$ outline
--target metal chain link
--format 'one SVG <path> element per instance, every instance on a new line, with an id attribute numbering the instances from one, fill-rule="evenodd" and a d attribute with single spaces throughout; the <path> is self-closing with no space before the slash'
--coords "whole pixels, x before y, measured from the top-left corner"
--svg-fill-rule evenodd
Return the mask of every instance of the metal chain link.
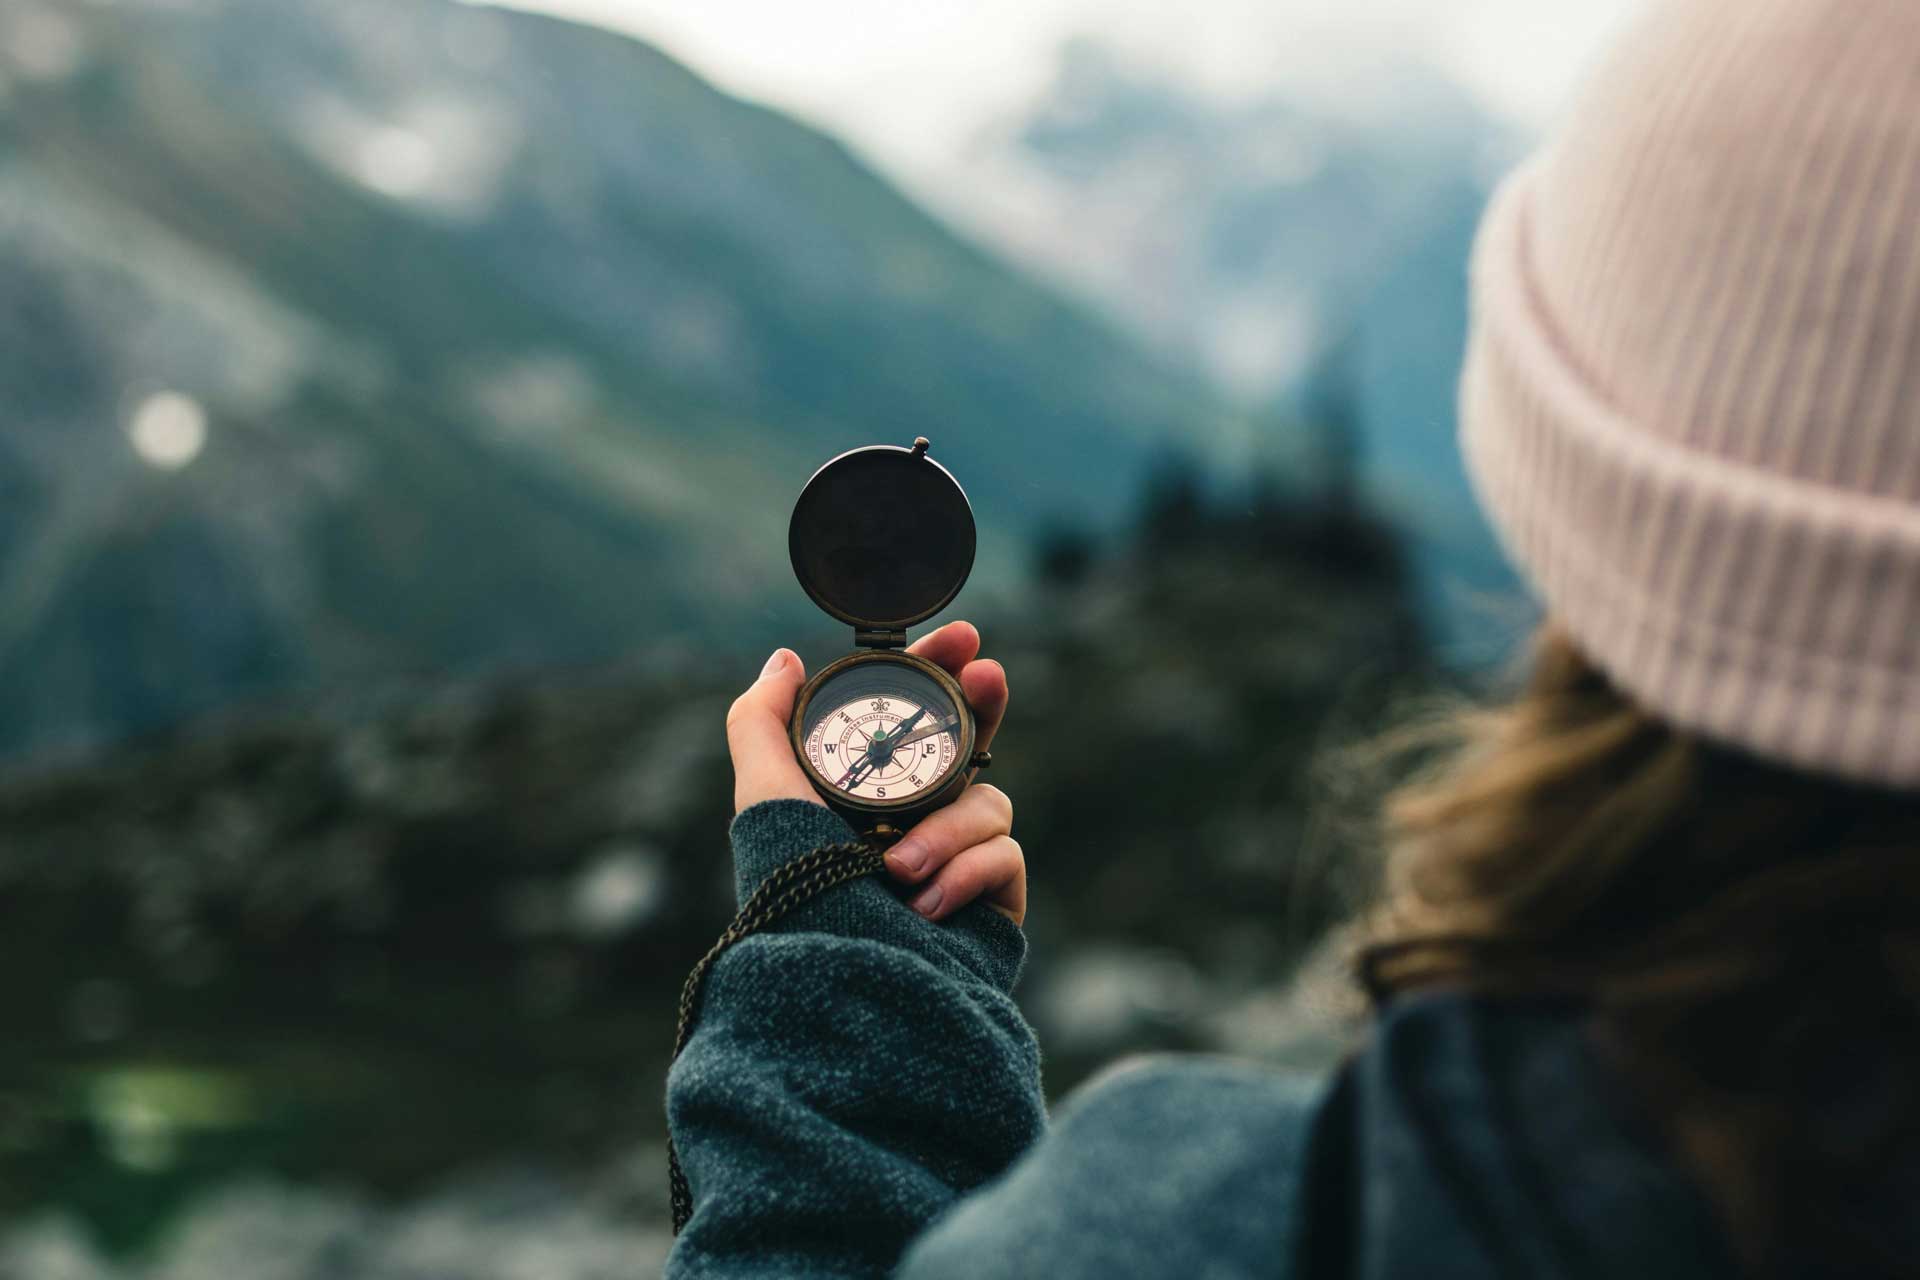
<path id="1" fill-rule="evenodd" d="M 780 867 L 763 881 L 742 906 L 737 916 L 690 972 L 680 996 L 676 1036 L 669 1065 L 678 1058 L 690 1036 L 707 971 L 728 948 L 826 890 L 883 869 L 883 851 L 863 842 L 824 845 Z M 692 1196 L 670 1134 L 667 1147 L 673 1235 L 678 1235 L 692 1214 Z"/>

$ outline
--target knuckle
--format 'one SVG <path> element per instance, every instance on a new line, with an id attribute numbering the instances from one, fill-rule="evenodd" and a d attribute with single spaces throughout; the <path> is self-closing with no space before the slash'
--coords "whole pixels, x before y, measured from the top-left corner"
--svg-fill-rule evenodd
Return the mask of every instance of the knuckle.
<path id="1" fill-rule="evenodd" d="M 727 729 L 730 733 L 745 724 L 752 714 L 753 704 L 747 694 L 742 694 L 733 701 L 727 712 L 725 723 Z"/>
<path id="2" fill-rule="evenodd" d="M 975 788 L 979 794 L 980 802 L 988 807 L 1010 825 L 1013 811 L 1012 801 L 1006 793 L 991 783 L 975 783 Z"/>

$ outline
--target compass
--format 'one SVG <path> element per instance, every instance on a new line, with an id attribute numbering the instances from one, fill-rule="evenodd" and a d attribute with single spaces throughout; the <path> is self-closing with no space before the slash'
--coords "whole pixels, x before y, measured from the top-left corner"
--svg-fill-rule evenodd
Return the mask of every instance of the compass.
<path id="1" fill-rule="evenodd" d="M 812 476 L 796 503 L 789 529 L 789 549 L 796 577 L 815 605 L 854 628 L 855 651 L 819 671 L 798 693 L 789 735 L 798 761 L 817 792 L 870 838 L 894 839 L 922 816 L 956 798 L 990 757 L 976 750 L 976 722 L 957 680 L 940 666 L 904 651 L 907 627 L 937 614 L 956 597 L 972 568 L 977 538 L 970 505 L 953 475 L 928 456 L 929 441 L 921 436 L 910 448 L 882 445 L 853 450 L 829 461 Z"/>

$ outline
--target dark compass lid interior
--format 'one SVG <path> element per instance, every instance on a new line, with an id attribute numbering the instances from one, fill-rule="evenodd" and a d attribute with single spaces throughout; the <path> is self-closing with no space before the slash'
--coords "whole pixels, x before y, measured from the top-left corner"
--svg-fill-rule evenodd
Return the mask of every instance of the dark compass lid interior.
<path id="1" fill-rule="evenodd" d="M 976 530 L 969 502 L 953 476 L 919 449 L 873 445 L 843 454 L 824 465 L 807 483 L 793 511 L 789 533 L 790 555 L 796 576 L 812 600 L 836 618 L 862 628 L 901 629 L 935 615 L 956 597 L 969 575 L 975 555 Z"/>

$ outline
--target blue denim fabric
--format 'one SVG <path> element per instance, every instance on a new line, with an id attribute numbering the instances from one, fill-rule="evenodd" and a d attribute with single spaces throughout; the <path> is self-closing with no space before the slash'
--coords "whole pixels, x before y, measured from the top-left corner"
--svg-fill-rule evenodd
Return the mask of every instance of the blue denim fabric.
<path id="1" fill-rule="evenodd" d="M 1199 1058 L 1145 1060 L 1115 1069 L 1069 1098 L 1048 1130 L 1034 1038 L 1009 997 L 1026 953 L 1021 930 L 978 903 L 937 926 L 922 920 L 878 877 L 833 889 L 765 933 L 739 943 L 712 971 L 698 1028 L 668 1081 L 668 1115 L 693 1192 L 696 1212 L 667 1263 L 669 1277 L 1123 1278 L 1358 1277 L 1374 1280 L 1480 1277 L 1726 1276 L 1734 1272 L 1704 1200 L 1670 1163 L 1591 1048 L 1577 1007 L 1439 996 L 1404 1002 L 1379 1023 L 1368 1047 L 1329 1081 L 1302 1080 L 1246 1064 Z M 854 838 L 842 820 L 816 805 L 778 800 L 743 812 L 732 831 L 740 896 L 780 864 L 819 845 Z"/>

